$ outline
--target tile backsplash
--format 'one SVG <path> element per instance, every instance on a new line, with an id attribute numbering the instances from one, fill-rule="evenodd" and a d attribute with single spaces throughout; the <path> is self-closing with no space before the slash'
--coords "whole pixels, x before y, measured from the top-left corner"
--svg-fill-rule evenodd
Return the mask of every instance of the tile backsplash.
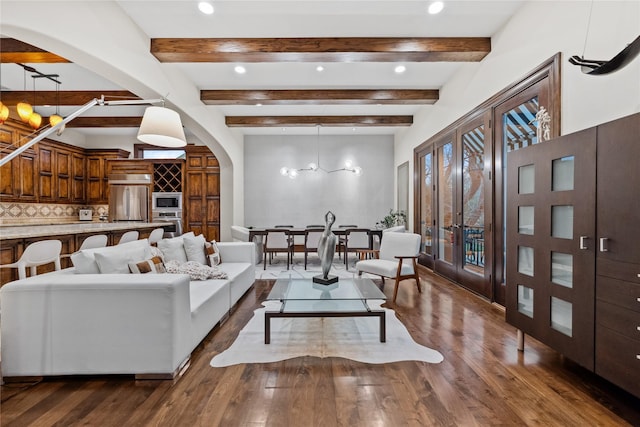
<path id="1" fill-rule="evenodd" d="M 108 205 L 93 205 L 61 204 L 23 203 L 4 202 L 0 202 L 0 225 L 46 224 L 66 223 L 79 221 L 79 209 L 86 208 L 93 209 L 93 220 L 97 221 L 99 216 L 108 214 Z"/>

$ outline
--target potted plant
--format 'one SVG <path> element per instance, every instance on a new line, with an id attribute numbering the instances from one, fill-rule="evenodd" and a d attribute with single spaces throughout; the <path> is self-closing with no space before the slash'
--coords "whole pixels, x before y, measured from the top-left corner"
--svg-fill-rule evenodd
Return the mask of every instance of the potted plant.
<path id="1" fill-rule="evenodd" d="M 393 209 L 390 209 L 389 213 L 380 221 L 376 223 L 377 227 L 386 229 L 398 225 L 404 225 L 406 222 L 406 215 L 404 211 L 393 211 Z"/>

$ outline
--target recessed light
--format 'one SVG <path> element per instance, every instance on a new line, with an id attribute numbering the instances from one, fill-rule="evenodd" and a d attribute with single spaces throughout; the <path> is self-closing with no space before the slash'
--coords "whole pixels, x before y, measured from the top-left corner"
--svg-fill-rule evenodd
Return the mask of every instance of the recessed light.
<path id="1" fill-rule="evenodd" d="M 214 13 L 214 8 L 212 4 L 208 2 L 204 1 L 200 1 L 202 2 L 199 2 L 198 7 L 201 12 L 205 14 L 210 15 Z"/>
<path id="2" fill-rule="evenodd" d="M 261 103 L 257 103 L 255 104 L 257 107 L 261 107 L 263 105 Z"/>
<path id="3" fill-rule="evenodd" d="M 406 67 L 403 65 L 399 65 L 395 67 L 394 71 L 399 74 L 402 73 L 404 73 L 406 71 Z"/>
<path id="4" fill-rule="evenodd" d="M 286 128 L 284 126 L 282 129 L 283 132 L 286 132 Z"/>
<path id="5" fill-rule="evenodd" d="M 444 3 L 441 1 L 436 1 L 432 3 L 431 3 L 428 8 L 428 12 L 431 14 L 437 14 L 442 11 L 444 7 Z"/>
<path id="6" fill-rule="evenodd" d="M 246 71 L 245 67 L 238 65 L 237 67 L 236 65 L 234 69 L 236 73 L 240 74 L 244 74 Z"/>
<path id="7" fill-rule="evenodd" d="M 322 65 L 318 65 L 316 68 L 316 71 L 321 72 L 325 69 L 324 68 Z"/>

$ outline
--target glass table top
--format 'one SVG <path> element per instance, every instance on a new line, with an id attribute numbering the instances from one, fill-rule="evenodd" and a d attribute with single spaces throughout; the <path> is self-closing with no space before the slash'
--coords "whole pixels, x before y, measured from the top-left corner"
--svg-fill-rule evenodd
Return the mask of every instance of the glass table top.
<path id="1" fill-rule="evenodd" d="M 340 278 L 338 282 L 328 285 L 315 283 L 309 278 L 294 278 L 288 277 L 277 280 L 266 300 L 277 300 L 283 303 L 279 311 L 284 312 L 294 311 L 305 312 L 315 312 L 326 311 L 330 312 L 363 311 L 370 311 L 366 300 L 386 300 L 386 296 L 375 284 L 371 279 L 363 278 Z"/>

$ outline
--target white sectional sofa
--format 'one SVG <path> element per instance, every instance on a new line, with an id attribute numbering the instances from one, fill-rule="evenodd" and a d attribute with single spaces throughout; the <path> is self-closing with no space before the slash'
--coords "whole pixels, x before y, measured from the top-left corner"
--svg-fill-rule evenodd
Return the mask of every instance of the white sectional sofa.
<path id="1" fill-rule="evenodd" d="M 0 289 L 1 337 L 1 368 L 3 377 L 66 375 L 133 374 L 138 378 L 172 378 L 187 365 L 191 353 L 202 340 L 230 311 L 235 304 L 253 284 L 255 277 L 255 249 L 253 243 L 221 242 L 218 246 L 222 261 L 218 267 L 228 275 L 228 279 L 191 280 L 188 274 L 79 274 L 75 267 L 8 283 Z"/>

